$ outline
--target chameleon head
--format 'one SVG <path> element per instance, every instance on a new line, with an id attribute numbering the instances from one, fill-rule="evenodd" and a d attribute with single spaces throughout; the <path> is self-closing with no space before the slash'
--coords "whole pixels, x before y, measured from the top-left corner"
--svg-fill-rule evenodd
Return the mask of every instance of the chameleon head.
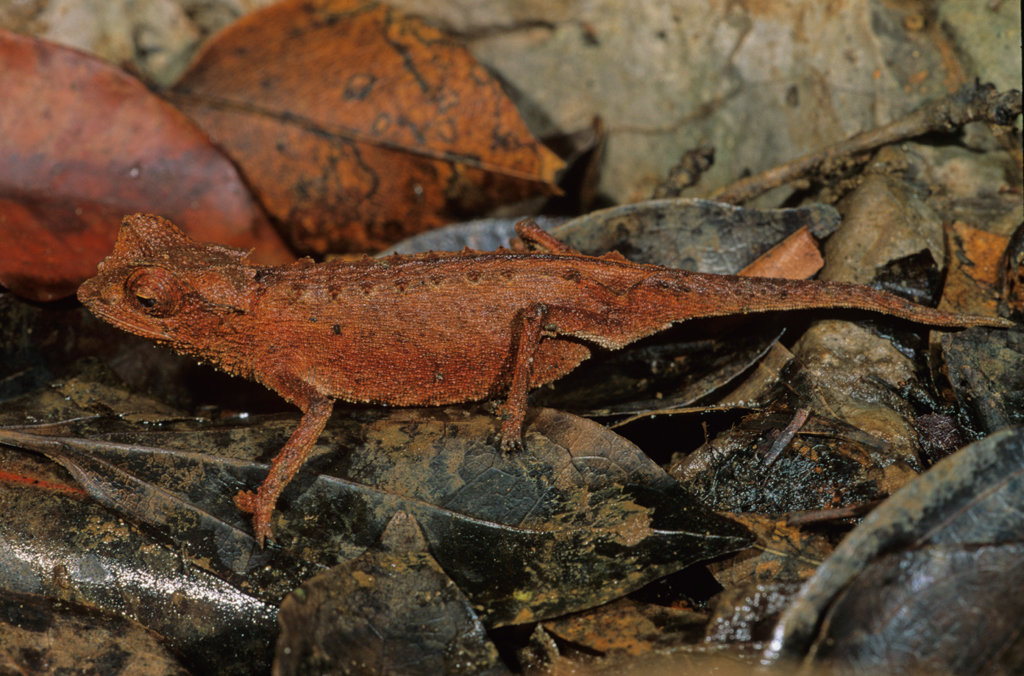
<path id="1" fill-rule="evenodd" d="M 167 342 L 173 342 L 173 325 L 179 321 L 186 305 L 187 287 L 171 270 L 155 266 L 139 266 L 107 270 L 83 283 L 78 292 L 78 299 L 99 317 L 125 330 L 147 338 Z"/>
<path id="2" fill-rule="evenodd" d="M 181 351 L 202 354 L 204 343 L 212 336 L 225 313 L 236 314 L 247 311 L 254 269 L 244 264 L 247 253 L 218 245 L 198 243 L 189 238 L 168 221 L 154 216 L 136 215 L 125 218 L 113 251 L 98 267 L 98 274 L 80 285 L 78 299 L 99 317 L 129 332 L 167 344 Z"/>

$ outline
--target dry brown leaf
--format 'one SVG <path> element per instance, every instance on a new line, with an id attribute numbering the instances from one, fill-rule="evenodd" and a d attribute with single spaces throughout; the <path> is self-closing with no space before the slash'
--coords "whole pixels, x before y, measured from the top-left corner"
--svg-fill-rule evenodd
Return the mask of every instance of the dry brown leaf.
<path id="1" fill-rule="evenodd" d="M 236 160 L 255 192 L 296 248 L 315 253 L 377 250 L 404 237 L 504 202 L 556 191 L 551 182 L 562 162 L 533 138 L 498 82 L 458 44 L 437 30 L 378 3 L 359 0 L 288 0 L 243 18 L 211 40 L 173 90 L 172 99 Z"/>

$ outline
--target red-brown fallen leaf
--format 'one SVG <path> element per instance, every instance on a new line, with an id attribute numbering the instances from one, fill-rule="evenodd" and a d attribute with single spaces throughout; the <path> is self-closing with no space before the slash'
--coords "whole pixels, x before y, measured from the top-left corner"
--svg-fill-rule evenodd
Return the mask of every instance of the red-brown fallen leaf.
<path id="1" fill-rule="evenodd" d="M 948 269 L 939 308 L 943 309 L 992 315 L 997 314 L 1000 265 L 1009 244 L 1009 237 L 975 228 L 964 222 L 956 221 L 945 228 L 946 249 L 950 252 Z"/>
<path id="2" fill-rule="evenodd" d="M 244 186 L 233 166 L 184 116 L 125 73 L 90 56 L 37 39 L 0 31 L 0 200 L 1 284 L 33 300 L 51 300 L 72 294 L 80 282 L 96 273 L 96 266 L 112 248 L 123 215 L 141 210 L 179 219 L 182 227 L 201 240 L 210 240 L 244 248 L 255 248 L 255 257 L 266 263 L 283 263 L 292 258 Z"/>
<path id="3" fill-rule="evenodd" d="M 824 262 L 821 256 L 817 241 L 806 226 L 804 226 L 776 245 L 737 274 L 746 276 L 778 277 L 792 279 L 809 279 L 820 270 Z"/>
<path id="4" fill-rule="evenodd" d="M 498 82 L 462 47 L 433 28 L 378 3 L 361 0 L 287 0 L 241 19 L 209 42 L 169 96 L 232 156 L 264 205 L 297 249 L 315 253 L 377 250 L 397 240 L 501 203 L 555 191 L 550 181 L 563 163 L 533 138 Z"/>

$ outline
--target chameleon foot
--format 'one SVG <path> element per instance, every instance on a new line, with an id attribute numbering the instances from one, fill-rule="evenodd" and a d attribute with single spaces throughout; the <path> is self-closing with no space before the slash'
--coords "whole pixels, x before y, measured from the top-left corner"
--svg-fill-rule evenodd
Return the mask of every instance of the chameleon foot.
<path id="1" fill-rule="evenodd" d="M 250 491 L 240 491 L 234 498 L 235 505 L 243 512 L 253 514 L 253 524 L 255 537 L 261 549 L 267 540 L 273 541 L 273 535 L 270 524 L 270 518 L 274 506 L 266 506 L 258 493 Z"/>

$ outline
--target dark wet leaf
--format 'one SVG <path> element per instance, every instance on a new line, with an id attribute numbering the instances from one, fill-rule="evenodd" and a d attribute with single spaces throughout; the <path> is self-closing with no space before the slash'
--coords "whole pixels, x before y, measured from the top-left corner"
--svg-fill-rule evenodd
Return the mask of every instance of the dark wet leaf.
<path id="1" fill-rule="evenodd" d="M 495 676 L 509 673 L 466 598 L 428 552 L 428 545 L 415 521 L 403 512 L 397 512 L 388 524 L 379 543 L 355 559 L 335 567 L 308 580 L 283 601 L 279 615 L 282 631 L 277 643 L 275 674 L 290 676 L 336 673 L 358 676 L 434 676 L 439 674 Z"/>
<path id="2" fill-rule="evenodd" d="M 996 433 L 943 460 L 877 508 L 845 539 L 802 590 L 780 620 L 766 657 L 802 659 L 815 641 L 831 652 L 833 666 L 871 671 L 882 669 L 930 674 L 939 663 L 957 673 L 1018 673 L 1024 654 L 1019 638 L 1024 634 L 1024 552 L 1020 547 L 1024 534 L 1024 428 L 1015 428 Z M 857 597 L 880 584 L 889 585 L 886 606 L 860 607 Z M 855 632 L 839 618 L 840 607 L 858 614 L 865 622 Z M 834 634 L 822 621 L 832 612 L 839 624 Z M 877 630 L 873 638 L 864 635 Z"/>
<path id="3" fill-rule="evenodd" d="M 571 410 L 582 415 L 595 416 L 639 415 L 688 406 L 730 382 L 766 354 L 783 334 L 775 327 L 762 325 L 760 329 L 747 331 L 739 336 L 734 335 L 697 342 L 661 342 L 673 337 L 700 335 L 689 325 L 671 330 L 666 335 L 612 353 L 600 353 L 582 368 L 531 395 L 530 404 Z"/>
<path id="4" fill-rule="evenodd" d="M 926 414 L 918 417 L 914 420 L 914 428 L 920 436 L 922 451 L 922 461 L 928 466 L 933 465 L 940 460 L 956 451 L 966 444 L 954 417 L 947 414 Z"/>
<path id="5" fill-rule="evenodd" d="M 939 340 L 948 377 L 957 401 L 970 415 L 979 429 L 989 434 L 1012 425 L 1024 425 L 1024 335 L 1024 329 L 992 331 L 970 329 L 959 333 L 943 334 Z"/>
<path id="6" fill-rule="evenodd" d="M 808 227 L 816 237 L 825 237 L 839 226 L 839 214 L 830 206 L 818 204 L 792 209 L 768 210 L 747 209 L 699 199 L 671 199 L 648 201 L 594 212 L 552 229 L 554 236 L 580 251 L 594 256 L 615 249 L 632 261 L 718 274 L 735 274 L 784 238 L 803 227 Z"/>
<path id="7" fill-rule="evenodd" d="M 942 544 L 885 555 L 872 562 L 836 599 L 826 617 L 827 630 L 820 638 L 815 660 L 832 666 L 834 674 L 895 673 L 944 673 L 968 676 L 987 674 L 1019 674 L 1024 672 L 1024 543 L 1007 543 L 995 546 Z"/>
<path id="8" fill-rule="evenodd" d="M 909 299 L 916 303 L 932 307 L 937 303 L 942 280 L 942 273 L 929 250 L 923 251 L 896 259 L 879 268 L 870 286 Z"/>
<path id="9" fill-rule="evenodd" d="M 793 419 L 793 414 L 760 411 L 747 416 L 729 431 L 710 441 L 672 468 L 671 473 L 681 481 L 705 504 L 716 510 L 731 512 L 782 513 L 797 510 L 824 509 L 869 502 L 886 496 L 887 472 L 892 470 L 885 443 L 846 424 L 812 414 L 773 461 L 769 462 L 772 446 Z"/>
<path id="10" fill-rule="evenodd" d="M 722 643 L 747 643 L 766 640 L 770 635 L 779 615 L 789 604 L 793 595 L 800 589 L 800 583 L 792 581 L 787 582 L 776 581 L 772 582 L 753 582 L 727 590 L 719 596 L 706 629 L 705 640 L 709 642 Z"/>
<path id="11" fill-rule="evenodd" d="M 152 531 L 135 527 L 87 496 L 66 472 L 43 457 L 6 447 L 0 449 L 0 590 L 49 597 L 61 603 L 82 604 L 107 613 L 134 620 L 163 637 L 163 641 L 184 656 L 183 663 L 193 674 L 210 673 L 233 675 L 268 673 L 271 656 L 271 642 L 276 632 L 276 607 L 224 582 L 201 567 L 185 547 L 154 539 Z M 6 632 L 0 627 L 0 644 Z M 95 673 L 116 673 L 111 670 L 100 670 Z"/>
<path id="12" fill-rule="evenodd" d="M 67 467 L 98 501 L 158 528 L 220 576 L 266 600 L 276 601 L 308 575 L 372 546 L 395 511 L 408 511 L 422 525 L 434 556 L 490 625 L 531 621 L 603 603 L 691 563 L 743 547 L 748 540 L 744 529 L 701 508 L 679 485 L 632 445 L 594 423 L 542 409 L 528 421 L 527 452 L 503 455 L 485 440 L 496 431 L 495 417 L 408 410 L 385 416 L 378 412 L 334 418 L 322 443 L 279 502 L 275 526 L 282 546 L 258 550 L 250 536 L 248 520 L 230 501 L 238 489 L 257 485 L 266 473 L 266 464 L 212 454 L 226 452 L 265 458 L 275 455 L 294 425 L 294 419 L 214 428 L 186 421 L 136 426 L 124 421 L 92 420 L 20 431 L 0 430 L 1 440 L 43 452 Z"/>
<path id="13" fill-rule="evenodd" d="M 113 614 L 100 612 L 77 604 L 32 594 L 22 594 L 0 588 L 0 672 L 7 674 L 60 674 L 83 673 L 110 674 L 134 674 L 140 676 L 187 676 L 187 672 L 154 634 L 136 622 Z"/>

